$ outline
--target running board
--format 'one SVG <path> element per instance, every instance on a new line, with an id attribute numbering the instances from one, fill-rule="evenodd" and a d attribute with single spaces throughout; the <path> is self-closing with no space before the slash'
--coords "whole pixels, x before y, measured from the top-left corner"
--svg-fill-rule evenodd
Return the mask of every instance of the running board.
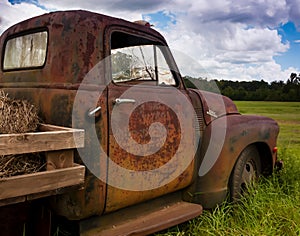
<path id="1" fill-rule="evenodd" d="M 102 216 L 91 218 L 80 222 L 80 235 L 88 236 L 95 235 L 107 235 L 111 236 L 128 235 L 147 235 L 176 225 L 189 220 L 198 216 L 202 213 L 202 206 L 197 204 L 185 202 L 173 196 L 169 199 L 161 198 L 154 200 L 121 210 L 117 212 Z"/>

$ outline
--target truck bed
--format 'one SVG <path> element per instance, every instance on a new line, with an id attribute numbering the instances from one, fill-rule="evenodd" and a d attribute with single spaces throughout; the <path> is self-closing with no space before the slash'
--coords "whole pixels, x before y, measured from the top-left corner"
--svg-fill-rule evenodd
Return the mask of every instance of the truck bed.
<path id="1" fill-rule="evenodd" d="M 0 158 L 6 155 L 32 153 L 39 152 L 43 152 L 46 160 L 46 167 L 44 171 L 34 173 L 2 178 L 0 180 L 0 206 L 31 200 L 52 195 L 60 194 L 64 192 L 81 188 L 84 182 L 85 168 L 84 166 L 76 164 L 73 159 L 74 153 L 74 148 L 79 148 L 84 146 L 84 131 L 79 129 L 75 129 L 50 125 L 45 124 L 41 124 L 39 128 L 38 132 L 34 132 L 18 134 L 0 134 Z"/>

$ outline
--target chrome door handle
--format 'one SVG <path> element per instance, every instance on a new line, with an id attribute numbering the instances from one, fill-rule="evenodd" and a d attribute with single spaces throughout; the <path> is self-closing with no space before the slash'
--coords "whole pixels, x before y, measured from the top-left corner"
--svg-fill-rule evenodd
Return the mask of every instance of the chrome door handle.
<path id="1" fill-rule="evenodd" d="M 99 106 L 93 109 L 90 109 L 88 112 L 88 116 L 91 117 L 95 115 L 95 113 L 96 113 L 101 110 L 101 106 Z"/>
<path id="2" fill-rule="evenodd" d="M 119 105 L 117 104 L 128 103 L 134 103 L 137 101 L 134 99 L 129 99 L 123 98 L 125 99 L 120 98 L 116 98 L 115 100 L 115 104 Z"/>

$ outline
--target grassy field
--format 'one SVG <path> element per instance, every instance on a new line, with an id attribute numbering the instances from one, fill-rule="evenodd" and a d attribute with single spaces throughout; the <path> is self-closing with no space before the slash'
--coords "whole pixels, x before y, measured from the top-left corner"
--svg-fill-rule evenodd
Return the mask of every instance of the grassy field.
<path id="1" fill-rule="evenodd" d="M 300 103 L 280 102 L 242 102 L 240 101 L 235 103 L 242 114 L 257 114 L 267 116 L 276 120 L 280 126 L 280 134 L 278 140 L 279 158 L 284 160 L 285 166 L 282 171 L 260 181 L 257 187 L 250 189 L 249 195 L 242 199 L 241 203 L 238 206 L 226 203 L 211 211 L 204 211 L 203 215 L 195 219 L 163 232 L 157 235 L 225 235 L 300 235 Z"/>

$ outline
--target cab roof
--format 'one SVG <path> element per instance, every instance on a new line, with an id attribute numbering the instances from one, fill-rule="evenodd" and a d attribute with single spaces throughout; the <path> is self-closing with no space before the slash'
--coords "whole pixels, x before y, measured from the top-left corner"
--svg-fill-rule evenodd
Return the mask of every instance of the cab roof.
<path id="1" fill-rule="evenodd" d="M 14 25 L 7 29 L 2 35 L 2 37 L 6 37 L 11 35 L 17 33 L 37 28 L 41 28 L 45 27 L 50 28 L 52 27 L 57 28 L 61 27 L 68 28 L 72 28 L 76 29 L 76 26 L 82 24 L 90 24 L 95 28 L 101 26 L 105 28 L 106 26 L 119 25 L 137 30 L 142 31 L 158 38 L 163 39 L 163 37 L 160 33 L 153 29 L 149 23 L 144 21 L 139 20 L 134 22 L 132 22 L 119 18 L 117 18 L 89 11 L 83 10 L 71 10 L 69 11 L 57 11 L 48 13 L 25 20 Z M 144 22 L 144 24 L 139 23 Z"/>
<path id="2" fill-rule="evenodd" d="M 20 74 L 22 73 L 22 81 L 33 81 L 57 83 L 80 83 L 83 78 L 96 64 L 107 56 L 111 46 L 111 33 L 117 31 L 123 32 L 124 30 L 128 35 L 132 34 L 138 36 L 144 37 L 154 42 L 159 42 L 160 44 L 167 45 L 166 41 L 160 33 L 150 27 L 146 24 L 135 23 L 93 12 L 81 10 L 73 10 L 71 11 L 61 11 L 53 12 L 31 18 L 16 24 L 7 29 L 1 36 L 0 41 L 0 63 L 1 67 L 0 74 L 0 82 L 4 81 L 11 82 L 19 81 Z M 8 74 L 3 68 L 4 52 L 7 41 L 12 38 L 41 31 L 46 31 L 48 36 L 47 47 L 47 54 L 45 64 L 39 69 L 37 68 L 33 70 L 12 71 Z"/>

